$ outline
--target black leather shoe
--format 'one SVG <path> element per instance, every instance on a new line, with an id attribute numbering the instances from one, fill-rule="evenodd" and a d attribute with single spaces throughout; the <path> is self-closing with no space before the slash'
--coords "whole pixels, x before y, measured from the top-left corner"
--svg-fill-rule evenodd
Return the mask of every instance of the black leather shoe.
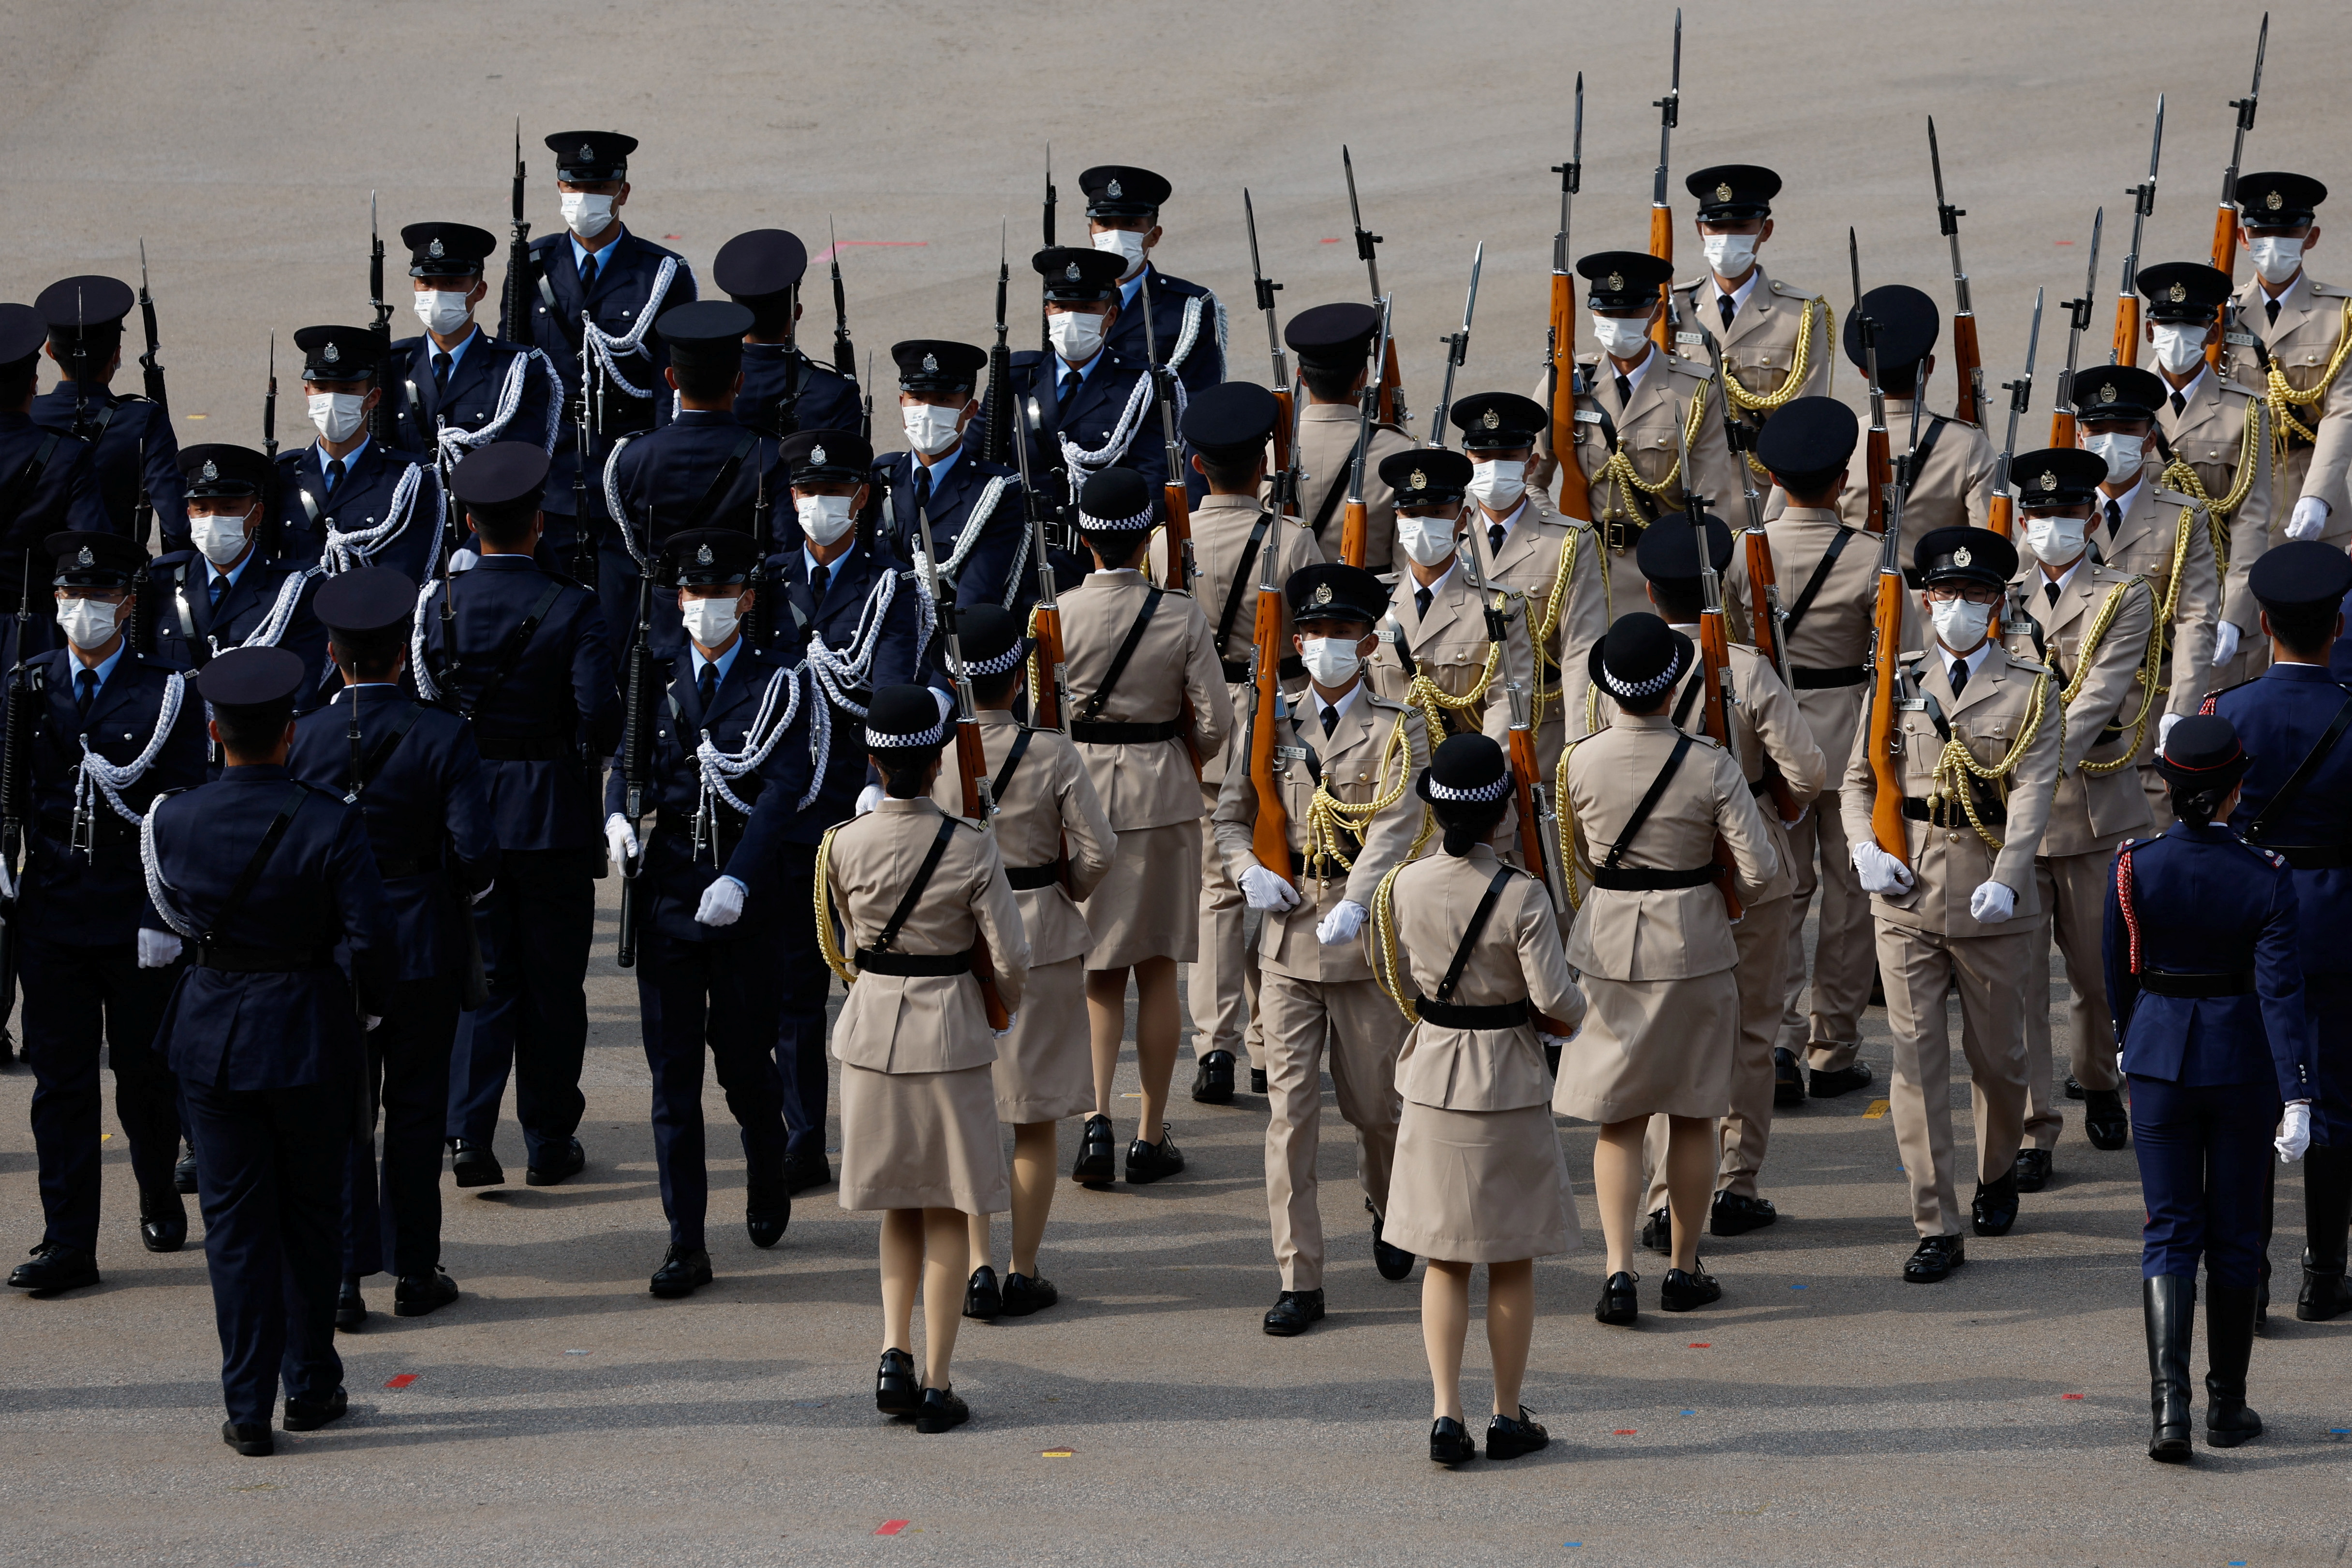
<path id="1" fill-rule="evenodd" d="M 2021 1147 L 2013 1162 L 2012 1175 L 2017 1190 L 2021 1193 L 2034 1193 L 2043 1189 L 2053 1173 L 2053 1151 Z"/>
<path id="2" fill-rule="evenodd" d="M 505 1184 L 504 1171 L 490 1146 L 460 1140 L 457 1144 L 453 1163 L 454 1184 L 460 1188 L 470 1188 Z"/>
<path id="3" fill-rule="evenodd" d="M 1384 1218 L 1375 1211 L 1372 1215 L 1372 1252 L 1377 1269 L 1382 1279 L 1392 1282 L 1403 1280 L 1410 1276 L 1415 1262 L 1415 1255 L 1387 1244 L 1383 1238 Z M 1367 1199 L 1367 1210 L 1371 1206 Z"/>
<path id="4" fill-rule="evenodd" d="M 182 1249 L 188 1233 L 188 1218 L 185 1205 L 178 1192 L 168 1187 L 154 1192 L 142 1191 L 140 1203 L 141 1212 L 140 1232 L 143 1247 L 152 1253 L 171 1253 Z"/>
<path id="5" fill-rule="evenodd" d="M 525 1181 L 529 1186 L 545 1186 L 557 1184 L 583 1170 L 585 1163 L 584 1151 L 578 1138 L 567 1139 L 564 1149 L 544 1164 L 534 1163 L 527 1166 Z M 461 1177 L 459 1185 L 467 1184 Z M 500 1171 L 499 1180 L 504 1179 Z"/>
<path id="6" fill-rule="evenodd" d="M 225 1422 L 221 1428 L 221 1440 L 244 1457 L 270 1457 L 274 1452 L 274 1436 L 271 1429 L 268 1425 Z"/>
<path id="7" fill-rule="evenodd" d="M 1146 1184 L 1180 1173 L 1185 1168 L 1185 1159 L 1172 1141 L 1172 1130 L 1163 1126 L 1162 1139 L 1156 1144 L 1149 1144 L 1139 1139 L 1131 1142 L 1126 1153 L 1125 1178 L 1129 1184 Z"/>
<path id="8" fill-rule="evenodd" d="M 965 1423 L 970 1417 L 969 1405 L 950 1389 L 927 1388 L 923 1392 L 916 1424 L 917 1433 L 930 1435 L 944 1433 Z"/>
<path id="9" fill-rule="evenodd" d="M 1088 1117 L 1083 1125 L 1080 1150 L 1072 1168 L 1071 1179 L 1082 1185 L 1099 1190 L 1110 1187 L 1118 1175 L 1115 1133 L 1109 1116 L 1096 1114 Z"/>
<path id="10" fill-rule="evenodd" d="M 1235 1058 L 1233 1052 L 1220 1048 L 1213 1050 L 1200 1060 L 1192 1089 L 1192 1098 L 1197 1102 L 1220 1105 L 1230 1104 L 1234 1097 Z"/>
<path id="11" fill-rule="evenodd" d="M 649 1283 L 650 1294 L 661 1299 L 677 1299 L 688 1296 L 697 1289 L 712 1281 L 712 1268 L 707 1250 L 673 1244 L 667 1251 L 664 1262 L 653 1275 Z"/>
<path id="12" fill-rule="evenodd" d="M 1277 1337 L 1292 1337 L 1304 1333 L 1312 1324 L 1325 1318 L 1324 1291 L 1319 1288 L 1307 1290 L 1281 1290 L 1276 1305 L 1265 1314 L 1262 1324 L 1265 1333 Z"/>
<path id="13" fill-rule="evenodd" d="M 2104 1151 L 2120 1150 L 2126 1145 L 2129 1136 L 2129 1119 L 2119 1092 L 2113 1090 L 2093 1090 L 2086 1093 L 2084 1119 L 2086 1136 L 2095 1147 Z"/>
<path id="14" fill-rule="evenodd" d="M 17 1266 L 8 1276 L 7 1285 L 42 1298 L 100 1283 L 100 1276 L 93 1256 L 58 1243 L 45 1242 L 32 1249 L 29 1260 Z"/>
<path id="15" fill-rule="evenodd" d="M 1486 1436 L 1486 1453 L 1489 1460 L 1508 1460 L 1545 1447 L 1549 1442 L 1548 1429 L 1532 1419 L 1532 1414 L 1521 1405 L 1516 1418 L 1496 1414 L 1492 1416 Z"/>
<path id="16" fill-rule="evenodd" d="M 1672 1251 L 1670 1208 L 1662 1207 L 1647 1215 L 1638 1238 L 1639 1244 L 1645 1249 L 1663 1255 L 1670 1255 Z"/>
<path id="17" fill-rule="evenodd" d="M 347 1391 L 339 1385 L 331 1394 L 321 1398 L 297 1398 L 289 1395 L 286 1400 L 281 1426 L 290 1433 L 316 1430 L 344 1415 L 348 1412 L 349 1402 Z"/>
<path id="18" fill-rule="evenodd" d="M 1778 1219 L 1777 1211 L 1771 1201 L 1745 1196 L 1725 1191 L 1715 1194 L 1710 1212 L 1709 1227 L 1711 1234 L 1718 1237 L 1738 1236 L 1772 1225 Z"/>
<path id="19" fill-rule="evenodd" d="M 964 1317 L 991 1322 L 1002 1313 L 1003 1297 L 997 1276 L 992 1266 L 984 1264 L 973 1270 L 969 1279 L 962 1313 Z"/>
<path id="20" fill-rule="evenodd" d="M 1940 1282 L 1948 1277 L 1952 1270 L 1966 1262 L 1964 1238 L 1957 1235 L 1924 1237 L 1904 1265 L 1903 1277 L 1906 1282 L 1924 1284 Z"/>
<path id="21" fill-rule="evenodd" d="M 446 1272 L 437 1268 L 428 1274 L 400 1277 L 395 1283 L 394 1316 L 405 1318 L 425 1316 L 457 1300 L 459 1295 L 458 1287 Z"/>
<path id="22" fill-rule="evenodd" d="M 341 1278 L 332 1324 L 338 1331 L 355 1332 L 363 1326 L 368 1312 L 358 1277 L 347 1275 Z"/>
<path id="23" fill-rule="evenodd" d="M 2077 1100 L 2084 1100 L 2087 1090 L 2071 1072 L 2063 1081 L 2063 1091 L 2065 1098 Z"/>
<path id="24" fill-rule="evenodd" d="M 2328 1321 L 2352 1309 L 2352 1289 L 2347 1289 L 2342 1253 L 2332 1259 L 2318 1259 L 2308 1247 L 2302 1256 L 2303 1279 L 2294 1316 L 2302 1321 Z"/>
<path id="25" fill-rule="evenodd" d="M 1000 1293 L 1001 1297 L 1000 1315 L 1005 1317 L 1024 1317 L 1050 1307 L 1058 1302 L 1058 1290 L 1049 1279 L 1009 1271 L 1003 1279 Z"/>
<path id="26" fill-rule="evenodd" d="M 835 1178 L 827 1158 L 821 1151 L 792 1157 L 785 1163 L 784 1184 L 788 1196 L 796 1196 L 802 1193 L 831 1184 Z"/>
<path id="27" fill-rule="evenodd" d="M 1613 1326 L 1631 1326 L 1638 1320 L 1638 1300 L 1636 1289 L 1640 1277 L 1631 1272 L 1620 1271 L 1608 1276 L 1594 1311 L 1596 1321 Z"/>
<path id="28" fill-rule="evenodd" d="M 886 1415 L 898 1416 L 913 1415 L 920 1409 L 922 1395 L 917 1383 L 916 1371 L 909 1352 L 891 1347 L 883 1352 L 877 1373 L 876 1400 L 877 1410 Z"/>
<path id="29" fill-rule="evenodd" d="M 1794 1052 L 1785 1047 L 1776 1047 L 1773 1052 L 1774 1081 L 1773 1103 L 1778 1109 L 1801 1105 L 1807 1097 L 1807 1091 Z"/>
<path id="30" fill-rule="evenodd" d="M 1660 1305 L 1662 1310 L 1671 1312 L 1684 1312 L 1715 1302 L 1722 1297 L 1721 1285 L 1704 1268 L 1703 1263 L 1687 1271 L 1677 1268 L 1669 1269 L 1661 1284 Z"/>
<path id="31" fill-rule="evenodd" d="M 2007 1235 L 2018 1218 L 2018 1184 L 2013 1167 L 2011 1172 L 1991 1184 L 1979 1184 L 1972 1199 L 1972 1221 L 1974 1232 L 1980 1237 L 1998 1237 Z"/>
<path id="32" fill-rule="evenodd" d="M 1249 1073 L 1249 1093 L 1259 1096 L 1265 1096 L 1268 1092 L 1266 1074 L 1263 1068 L 1253 1068 Z"/>
<path id="33" fill-rule="evenodd" d="M 175 1191 L 183 1194 L 192 1194 L 197 1191 L 198 1183 L 195 1155 L 192 1147 L 185 1150 L 174 1165 L 173 1184 Z"/>
<path id="34" fill-rule="evenodd" d="M 749 1238 L 755 1247 L 762 1249 L 771 1248 L 783 1237 L 789 1225 L 792 1210 L 791 1198 L 779 1179 L 747 1190 L 745 1224 Z"/>
<path id="35" fill-rule="evenodd" d="M 1839 1069 L 1813 1069 L 1810 1075 L 1808 1092 L 1811 1099 L 1836 1098 L 1870 1084 L 1874 1077 L 1873 1069 L 1865 1063 L 1856 1062 L 1846 1068 Z"/>
<path id="36" fill-rule="evenodd" d="M 1429 1435 L 1429 1455 L 1431 1462 L 1450 1467 L 1475 1458 L 1478 1450 L 1476 1440 L 1469 1434 L 1462 1421 L 1450 1417 L 1439 1417 L 1434 1420 Z"/>

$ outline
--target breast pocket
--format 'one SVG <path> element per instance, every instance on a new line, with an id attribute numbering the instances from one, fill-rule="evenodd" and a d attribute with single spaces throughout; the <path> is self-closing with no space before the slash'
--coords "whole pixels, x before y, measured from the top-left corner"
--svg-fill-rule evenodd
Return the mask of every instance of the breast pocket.
<path id="1" fill-rule="evenodd" d="M 2021 731 L 2020 721 L 2011 715 L 1987 716 L 1954 726 L 1956 737 L 1962 740 L 1980 763 L 1993 763 L 2004 757 Z"/>

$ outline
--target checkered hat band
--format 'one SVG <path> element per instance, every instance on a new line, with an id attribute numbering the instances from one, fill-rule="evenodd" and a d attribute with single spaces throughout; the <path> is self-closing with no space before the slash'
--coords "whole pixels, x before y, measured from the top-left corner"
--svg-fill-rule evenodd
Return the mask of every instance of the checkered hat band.
<path id="1" fill-rule="evenodd" d="M 1511 792 L 1513 785 L 1508 773 L 1486 784 L 1465 789 L 1454 788 L 1430 778 L 1427 787 L 1428 795 L 1433 799 L 1453 802 L 1483 804 L 1499 801 Z"/>
<path id="2" fill-rule="evenodd" d="M 942 745 L 947 738 L 947 726 L 943 722 L 923 731 L 901 734 L 890 734 L 868 729 L 865 733 L 868 751 L 907 750 Z"/>
<path id="3" fill-rule="evenodd" d="M 1102 533 L 1148 531 L 1153 524 L 1153 510 L 1148 506 L 1144 510 L 1126 518 L 1107 518 L 1096 516 L 1080 510 L 1078 527 L 1083 531 Z"/>
<path id="4" fill-rule="evenodd" d="M 1685 668 L 1678 648 L 1674 663 L 1658 675 L 1642 682 L 1627 682 L 1621 679 L 1602 665 L 1601 680 L 1612 695 L 1622 699 L 1641 700 L 1654 697 L 1671 689 L 1685 672 Z"/>
<path id="5" fill-rule="evenodd" d="M 1024 637 L 1016 640 L 1013 646 L 1002 653 L 988 658 L 968 660 L 967 671 L 971 675 L 991 676 L 1005 673 L 1019 666 L 1027 654 L 1030 645 L 1028 639 Z"/>

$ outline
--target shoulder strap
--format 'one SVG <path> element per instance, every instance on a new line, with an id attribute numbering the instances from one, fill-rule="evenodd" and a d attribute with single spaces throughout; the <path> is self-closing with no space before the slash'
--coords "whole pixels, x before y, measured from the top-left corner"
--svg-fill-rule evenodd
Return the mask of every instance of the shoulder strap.
<path id="1" fill-rule="evenodd" d="M 1160 587 L 1149 589 L 1141 609 L 1118 648 L 1102 683 L 1091 696 L 1078 716 L 1081 721 L 1091 722 L 1097 719 L 1131 659 L 1164 594 Z"/>
<path id="2" fill-rule="evenodd" d="M 1949 421 L 1945 416 L 1930 415 L 1928 427 L 1913 452 L 1909 471 L 1914 481 L 1924 468 L 1942 430 Z"/>
<path id="3" fill-rule="evenodd" d="M 1353 470 L 1354 455 L 1357 446 L 1365 443 L 1365 437 L 1360 437 L 1359 442 L 1351 445 L 1347 467 L 1343 467 L 1326 493 L 1310 523 L 1311 531 L 1318 541 L 1342 499 Z"/>
<path id="4" fill-rule="evenodd" d="M 1679 734 L 1670 756 L 1632 814 L 1603 861 L 1603 868 L 1613 869 L 1637 833 L 1652 814 L 1695 742 L 1688 734 Z"/>
<path id="5" fill-rule="evenodd" d="M 2250 842 L 2259 846 L 2274 815 L 2293 806 L 2352 723 L 2352 699 L 2348 697 L 2321 737 L 2247 828 L 2244 837 Z"/>
<path id="6" fill-rule="evenodd" d="M 1783 634 L 1792 633 L 1812 605 L 1824 585 L 1836 562 L 1854 531 L 1841 525 L 1791 607 L 1784 613 L 1782 624 Z"/>
<path id="7" fill-rule="evenodd" d="M 217 939 L 217 932 L 234 918 L 258 882 L 259 877 L 297 813 L 312 792 L 309 785 L 295 780 L 280 807 L 225 900 L 199 940 L 208 943 Z"/>
<path id="8" fill-rule="evenodd" d="M 761 434 L 756 428 L 746 428 L 681 531 L 698 529 L 706 526 L 741 468 L 746 456 L 751 451 Z"/>
<path id="9" fill-rule="evenodd" d="M 409 702 L 397 719 L 379 733 L 362 759 L 360 776 L 351 786 L 354 793 L 362 790 L 376 777 L 402 740 L 421 716 L 425 707 L 422 703 Z M 354 701 L 358 700 L 356 691 L 352 691 Z"/>
<path id="10" fill-rule="evenodd" d="M 1215 648 L 1220 659 L 1225 657 L 1226 641 L 1231 633 L 1240 599 L 1250 581 L 1253 565 L 1272 522 L 1272 511 L 1261 510 L 1244 547 L 1223 605 L 1216 627 Z"/>
<path id="11" fill-rule="evenodd" d="M 1514 872 L 1510 867 L 1503 866 L 1497 869 L 1475 910 L 1433 999 L 1441 1004 L 1449 1003 L 1472 954 L 1473 950 Z"/>
<path id="12" fill-rule="evenodd" d="M 484 684 L 470 703 L 459 703 L 457 714 L 469 722 L 509 678 L 543 619 L 563 590 L 564 582 L 551 578 L 526 616 L 511 631 Z M 444 595 L 454 593 L 454 579 L 444 584 Z M 457 662 L 451 649 L 453 666 Z"/>
<path id="13" fill-rule="evenodd" d="M 1001 805 L 1004 797 L 1004 793 L 1035 733 L 1034 730 L 1025 726 L 1019 731 L 992 784 L 992 798 Z"/>
<path id="14" fill-rule="evenodd" d="M 5 510 L 5 526 L 11 531 L 53 457 L 61 438 L 58 432 L 47 432 L 34 454 L 10 480 L 5 492 L 0 492 L 0 510 Z"/>
<path id="15" fill-rule="evenodd" d="M 1673 711 L 1672 721 L 1678 730 L 1685 725 L 1706 684 L 1706 677 L 1703 670 L 1693 671 L 1699 678 L 1688 681 L 1681 697 L 1677 701 Z"/>
<path id="16" fill-rule="evenodd" d="M 887 951 L 891 948 L 906 921 L 910 917 L 941 859 L 956 826 L 956 818 L 950 816 L 944 818 L 935 837 L 913 879 L 873 945 L 876 951 Z"/>

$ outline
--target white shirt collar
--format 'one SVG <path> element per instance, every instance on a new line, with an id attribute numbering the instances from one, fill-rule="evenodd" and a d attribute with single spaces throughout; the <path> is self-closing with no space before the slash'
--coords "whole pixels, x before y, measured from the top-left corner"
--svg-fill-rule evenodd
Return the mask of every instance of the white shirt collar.
<path id="1" fill-rule="evenodd" d="M 1310 686 L 1306 694 L 1317 730 L 1321 728 L 1323 713 L 1327 706 L 1335 710 L 1334 729 L 1338 719 L 1345 719 L 1365 686 L 1365 679 L 1360 669 L 1359 677 L 1347 692 L 1338 699 L 1328 703 L 1321 694 Z"/>
<path id="2" fill-rule="evenodd" d="M 2307 268 L 2299 270 L 2284 289 L 2273 297 L 2256 274 L 2257 305 L 2274 300 L 2282 312 L 2287 310 L 2299 289 L 2303 288 L 2307 276 Z M 2265 310 L 2265 322 L 2268 314 Z"/>
<path id="3" fill-rule="evenodd" d="M 2130 489 L 2112 497 L 2102 491 L 2099 495 L 2094 518 L 2090 521 L 2090 531 L 2104 534 L 2105 526 L 2105 510 L 2110 501 L 2119 508 L 2119 516 L 2127 518 L 2134 510 L 2140 493 L 2146 488 L 2147 480 L 2144 469 Z"/>
<path id="4" fill-rule="evenodd" d="M 1622 374 L 1628 384 L 1628 403 L 1633 395 L 1637 393 L 1646 375 L 1662 356 L 1654 342 L 1643 359 L 1630 371 L 1617 371 L 1613 362 L 1608 363 L 1612 375 Z"/>
<path id="5" fill-rule="evenodd" d="M 2059 595 L 2063 597 L 2073 578 L 2089 561 L 2091 552 L 2087 546 L 2084 551 L 2055 578 L 2049 577 L 2046 573 L 2040 573 L 2044 586 L 2043 595 L 2045 600 L 2050 602 L 2046 585 L 2054 584 L 2059 591 Z"/>
<path id="6" fill-rule="evenodd" d="M 1752 265 L 1748 275 L 1741 284 L 1730 291 L 1735 317 L 1753 291 L 1761 277 L 1760 265 Z M 1710 270 L 1705 280 L 1705 285 L 1700 291 L 1702 303 L 1719 313 L 1719 307 L 1717 303 L 1724 292 L 1719 280 Z"/>
<path id="7" fill-rule="evenodd" d="M 1494 527 L 1500 526 L 1504 531 L 1503 546 L 1507 546 L 1517 523 L 1527 512 L 1528 504 L 1523 493 L 1521 502 L 1502 519 L 1491 519 L 1483 510 L 1478 512 L 1475 525 L 1489 534 Z"/>
<path id="8" fill-rule="evenodd" d="M 2200 388 L 2210 373 L 2210 367 L 2200 362 L 2195 374 L 2189 382 L 2178 387 L 2171 387 L 2168 382 L 2168 390 L 2170 395 L 2181 398 L 2184 411 L 2188 403 L 2193 401 Z M 2167 408 L 2171 405 L 2169 395 L 2167 401 Z"/>
<path id="9" fill-rule="evenodd" d="M 1953 665 L 1964 665 L 1971 680 L 1978 674 L 1991 653 L 1993 645 L 1990 637 L 1974 652 L 1963 658 L 1952 654 L 1938 642 L 1936 652 L 1948 680 Z"/>
<path id="10" fill-rule="evenodd" d="M 1445 571 L 1436 579 L 1424 585 L 1408 571 L 1398 585 L 1405 589 L 1409 596 L 1416 596 L 1424 590 L 1431 594 L 1433 605 L 1436 598 L 1444 594 L 1456 568 L 1459 559 L 1458 554 L 1448 558 Z"/>

